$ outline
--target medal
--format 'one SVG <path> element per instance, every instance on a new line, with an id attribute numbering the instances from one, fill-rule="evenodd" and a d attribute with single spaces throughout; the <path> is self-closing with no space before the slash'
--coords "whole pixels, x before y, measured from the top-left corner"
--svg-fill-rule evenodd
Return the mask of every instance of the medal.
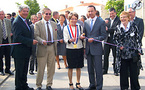
<path id="1" fill-rule="evenodd" d="M 71 38 L 75 38 L 75 40 L 76 41 L 72 42 L 74 48 L 77 48 L 78 37 L 79 35 L 78 27 L 76 25 L 75 28 L 75 33 L 73 33 L 73 31 L 71 27 L 71 25 L 67 25 L 68 30 L 70 37 Z"/>
<path id="2" fill-rule="evenodd" d="M 75 42 L 74 44 L 74 48 L 77 48 L 77 46 Z"/>

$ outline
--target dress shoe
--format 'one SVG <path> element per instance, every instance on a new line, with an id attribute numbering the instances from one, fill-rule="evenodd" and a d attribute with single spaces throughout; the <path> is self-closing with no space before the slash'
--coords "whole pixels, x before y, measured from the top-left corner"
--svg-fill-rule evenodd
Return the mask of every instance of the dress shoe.
<path id="1" fill-rule="evenodd" d="M 41 87 L 39 87 L 35 90 L 42 90 Z"/>
<path id="2" fill-rule="evenodd" d="M 33 71 L 29 71 L 30 76 L 31 75 L 34 75 Z"/>
<path id="3" fill-rule="evenodd" d="M 34 88 L 32 88 L 28 87 L 27 90 L 34 90 Z"/>
<path id="4" fill-rule="evenodd" d="M 119 76 L 119 74 L 115 72 L 114 74 L 115 76 Z"/>
<path id="5" fill-rule="evenodd" d="M 0 72 L 0 75 L 4 76 L 6 74 L 4 72 Z"/>
<path id="6" fill-rule="evenodd" d="M 52 86 L 48 86 L 47 88 L 46 86 L 46 90 L 54 90 L 50 87 Z"/>
<path id="7" fill-rule="evenodd" d="M 12 75 L 14 75 L 14 73 L 10 71 L 5 71 L 5 73 Z"/>
<path id="8" fill-rule="evenodd" d="M 103 71 L 103 75 L 107 74 L 107 71 Z"/>
<path id="9" fill-rule="evenodd" d="M 90 87 L 86 89 L 84 90 L 96 90 L 96 87 Z"/>

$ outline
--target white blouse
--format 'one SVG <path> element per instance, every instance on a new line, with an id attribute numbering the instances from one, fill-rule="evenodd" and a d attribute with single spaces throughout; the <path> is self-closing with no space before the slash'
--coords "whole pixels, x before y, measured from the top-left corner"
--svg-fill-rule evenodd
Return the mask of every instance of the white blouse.
<path id="1" fill-rule="evenodd" d="M 82 26 L 77 25 L 78 30 L 79 34 L 78 37 L 78 41 L 76 45 L 78 46 L 75 48 L 74 48 L 74 44 L 71 42 L 72 43 L 68 43 L 68 39 L 69 41 L 71 39 L 69 33 L 67 26 L 64 27 L 63 36 L 64 36 L 64 40 L 66 44 L 66 48 L 70 49 L 78 49 L 83 48 L 83 43 L 81 39 L 80 38 L 81 34 L 83 33 L 83 29 Z M 75 35 L 75 27 L 73 26 L 71 27 L 74 35 Z M 81 26 L 81 31 L 80 29 Z"/>

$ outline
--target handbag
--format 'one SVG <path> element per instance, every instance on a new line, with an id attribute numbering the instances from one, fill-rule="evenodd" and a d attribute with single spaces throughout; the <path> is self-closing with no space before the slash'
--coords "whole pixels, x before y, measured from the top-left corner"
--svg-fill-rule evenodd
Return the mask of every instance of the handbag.
<path id="1" fill-rule="evenodd" d="M 132 53 L 133 62 L 138 62 L 139 60 L 140 54 L 139 56 L 138 51 L 134 51 L 136 52 Z"/>

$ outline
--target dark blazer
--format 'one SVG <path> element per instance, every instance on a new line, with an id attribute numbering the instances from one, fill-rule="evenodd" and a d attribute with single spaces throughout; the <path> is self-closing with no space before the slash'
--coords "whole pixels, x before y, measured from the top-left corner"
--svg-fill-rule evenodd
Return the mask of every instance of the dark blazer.
<path id="1" fill-rule="evenodd" d="M 139 41 L 141 42 L 144 32 L 144 24 L 143 19 L 136 17 L 135 18 L 134 22 L 137 26 L 139 31 L 140 40 Z"/>
<path id="2" fill-rule="evenodd" d="M 13 42 L 16 43 L 22 43 L 19 45 L 12 46 L 12 53 L 11 53 L 14 58 L 29 58 L 31 54 L 32 46 L 33 45 L 32 32 L 31 27 L 30 30 L 28 28 L 25 23 L 20 17 L 21 16 L 17 16 L 16 21 L 15 19 L 12 26 L 13 34 Z"/>
<path id="3" fill-rule="evenodd" d="M 54 19 L 55 18 L 51 18 L 50 20 L 56 23 Z M 56 20 L 57 22 L 58 24 L 58 20 Z"/>
<path id="4" fill-rule="evenodd" d="M 11 19 L 11 25 L 15 19 L 13 16 Z"/>
<path id="5" fill-rule="evenodd" d="M 113 43 L 113 38 L 114 32 L 116 29 L 116 27 L 119 23 L 120 25 L 120 20 L 118 16 L 116 16 L 115 20 L 113 22 L 112 26 L 110 28 L 111 22 L 110 18 L 108 18 L 106 19 L 110 21 L 106 24 L 106 25 L 108 29 L 107 32 L 107 36 L 105 40 L 107 43 L 108 40 L 109 35 L 108 37 L 109 33 L 110 35 L 110 36 L 109 40 L 110 38 L 109 42 Z"/>
<path id="6" fill-rule="evenodd" d="M 57 39 L 59 40 L 60 39 L 64 39 L 63 36 L 63 30 L 61 30 L 61 28 L 60 24 L 57 24 Z M 63 26 L 64 29 L 65 25 L 65 23 Z"/>
<path id="7" fill-rule="evenodd" d="M 97 18 L 93 26 L 92 30 L 90 30 L 90 20 L 86 20 L 84 23 L 84 25 L 83 32 L 84 32 L 86 37 L 89 38 L 94 38 L 94 39 L 102 41 L 103 40 L 106 38 L 106 33 L 105 22 L 102 20 L 98 18 Z M 91 43 L 88 42 L 88 38 L 86 41 L 86 54 L 88 54 L 90 50 L 91 55 L 102 55 L 103 53 L 102 43 L 95 41 L 94 41 Z"/>

